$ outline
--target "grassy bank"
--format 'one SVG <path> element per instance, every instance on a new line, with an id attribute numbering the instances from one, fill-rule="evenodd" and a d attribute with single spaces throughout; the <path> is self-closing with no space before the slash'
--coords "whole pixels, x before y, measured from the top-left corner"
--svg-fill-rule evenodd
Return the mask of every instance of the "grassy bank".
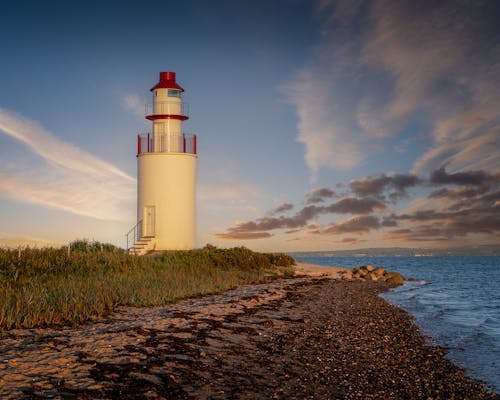
<path id="1" fill-rule="evenodd" d="M 25 249 L 21 251 L 0 249 L 0 330 L 37 327 L 62 324 L 80 324 L 92 318 L 104 316 L 119 305 L 142 306 L 153 306 L 166 304 L 187 297 L 220 292 L 235 286 L 264 280 L 266 274 L 278 272 L 278 266 L 289 267 L 293 259 L 287 256 L 280 256 L 253 252 L 245 248 L 219 249 L 209 246 L 199 250 L 167 252 L 156 258 L 130 256 L 124 251 L 111 246 L 97 243 L 78 242 L 73 244 L 71 252 L 65 247 L 57 249 Z M 284 268 L 287 273 L 292 270 Z"/>

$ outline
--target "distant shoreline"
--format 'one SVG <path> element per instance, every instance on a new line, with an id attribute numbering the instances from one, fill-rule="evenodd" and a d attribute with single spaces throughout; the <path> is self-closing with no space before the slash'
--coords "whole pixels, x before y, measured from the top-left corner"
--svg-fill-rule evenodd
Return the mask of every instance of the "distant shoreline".
<path id="1" fill-rule="evenodd" d="M 494 245 L 487 245 L 475 247 L 439 248 L 408 248 L 398 247 L 376 248 L 366 248 L 349 250 L 323 251 L 308 251 L 288 252 L 288 255 L 302 257 L 358 257 L 407 257 L 430 256 L 500 256 L 500 246 Z"/>

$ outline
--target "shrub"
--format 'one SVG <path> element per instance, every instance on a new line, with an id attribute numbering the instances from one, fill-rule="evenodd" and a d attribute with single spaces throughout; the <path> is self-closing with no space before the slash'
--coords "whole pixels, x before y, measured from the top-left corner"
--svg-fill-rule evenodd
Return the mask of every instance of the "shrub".
<path id="1" fill-rule="evenodd" d="M 187 251 L 169 251 L 158 257 L 142 257 L 130 256 L 123 250 L 110 245 L 80 240 L 72 243 L 70 253 L 67 247 L 38 249 L 25 248 L 21 251 L 0 249 L 0 329 L 29 328 L 58 324 L 80 324 L 91 318 L 106 315 L 118 305 L 145 306 L 163 305 L 185 297 L 221 292 L 238 285 L 262 281 L 271 273 L 294 262 L 290 256 L 257 253 L 243 247 L 221 249 L 208 245 L 203 249 Z M 284 275 L 291 271 L 284 270 Z"/>

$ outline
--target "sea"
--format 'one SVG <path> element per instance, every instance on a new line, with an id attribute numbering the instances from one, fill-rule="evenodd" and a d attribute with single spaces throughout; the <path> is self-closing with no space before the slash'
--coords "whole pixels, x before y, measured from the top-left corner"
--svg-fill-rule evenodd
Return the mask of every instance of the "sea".
<path id="1" fill-rule="evenodd" d="M 389 302 L 404 309 L 415 317 L 415 321 L 430 344 L 440 346 L 447 350 L 447 358 L 466 370 L 468 376 L 486 382 L 488 389 L 500 394 L 500 256 L 426 256 L 404 257 L 324 257 L 305 255 L 294 255 L 295 260 L 327 266 L 353 267 L 370 264 L 383 267 L 390 271 L 398 271 L 406 277 L 416 279 L 381 295 Z"/>

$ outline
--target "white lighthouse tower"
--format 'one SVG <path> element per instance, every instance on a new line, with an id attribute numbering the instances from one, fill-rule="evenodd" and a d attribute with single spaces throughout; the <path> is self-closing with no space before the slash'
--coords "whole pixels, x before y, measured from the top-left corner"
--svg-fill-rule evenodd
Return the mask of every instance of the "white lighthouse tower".
<path id="1" fill-rule="evenodd" d="M 151 90 L 153 94 L 153 112 L 145 117 L 153 123 L 152 133 L 138 135 L 137 159 L 138 163 L 138 182 L 137 225 L 127 234 L 127 246 L 134 244 L 129 250 L 132 254 L 143 254 L 152 250 L 183 250 L 195 248 L 195 196 L 197 149 L 196 135 L 190 135 L 183 132 L 181 123 L 188 119 L 187 105 L 182 101 L 183 88 L 177 84 L 175 72 L 160 72 L 160 80 Z"/>

